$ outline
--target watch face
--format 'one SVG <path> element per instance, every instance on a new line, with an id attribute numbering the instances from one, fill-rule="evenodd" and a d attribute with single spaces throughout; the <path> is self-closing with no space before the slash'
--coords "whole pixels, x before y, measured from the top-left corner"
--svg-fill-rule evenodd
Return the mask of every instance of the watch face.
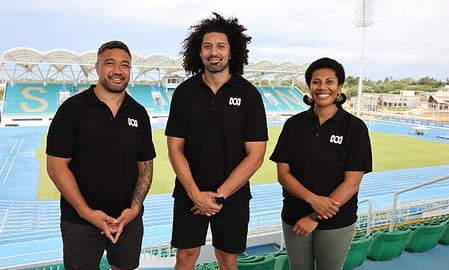
<path id="1" fill-rule="evenodd" d="M 313 212 L 309 215 L 313 221 L 318 221 L 319 220 L 317 214 L 314 212 Z"/>

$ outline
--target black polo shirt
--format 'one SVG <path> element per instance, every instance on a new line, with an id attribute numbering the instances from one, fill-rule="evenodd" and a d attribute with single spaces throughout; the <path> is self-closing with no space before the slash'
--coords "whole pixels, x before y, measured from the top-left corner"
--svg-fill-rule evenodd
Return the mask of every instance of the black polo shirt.
<path id="1" fill-rule="evenodd" d="M 233 75 L 230 80 L 219 89 L 216 94 L 204 83 L 200 74 L 185 81 L 177 87 L 172 97 L 170 113 L 165 132 L 167 136 L 185 138 L 185 146 L 184 153 L 189 163 L 192 174 L 199 189 L 203 191 L 215 191 L 221 185 L 234 169 L 246 156 L 244 143 L 250 141 L 268 141 L 266 116 L 260 93 L 253 85 L 239 75 Z M 248 183 L 231 196 L 227 201 L 246 199 L 251 197 Z M 182 184 L 176 179 L 173 197 L 178 198 L 188 198 Z"/>
<path id="2" fill-rule="evenodd" d="M 145 108 L 139 104 L 127 94 L 115 118 L 107 105 L 98 99 L 91 85 L 89 89 L 66 100 L 59 108 L 49 128 L 46 153 L 54 156 L 71 159 L 69 167 L 75 177 L 81 193 L 91 208 L 101 210 L 113 217 L 118 217 L 124 209 L 130 207 L 138 176 L 137 161 L 145 161 L 153 159 L 156 155 L 152 140 L 150 121 Z M 75 210 L 65 199 L 61 196 L 61 220 L 79 223 L 84 223 Z"/>
<path id="3" fill-rule="evenodd" d="M 273 162 L 289 163 L 291 174 L 305 187 L 317 195 L 327 196 L 343 182 L 345 171 L 362 171 L 366 173 L 372 171 L 372 157 L 370 141 L 367 127 L 362 120 L 352 115 L 340 108 L 334 116 L 320 126 L 318 117 L 314 115 L 313 107 L 307 111 L 297 114 L 287 120 L 280 135 L 276 146 L 270 158 Z M 313 211 L 312 207 L 304 201 L 295 197 L 283 188 L 284 199 L 282 217 L 285 222 L 293 226 L 301 218 L 309 214 Z M 328 220 L 320 221 L 318 228 L 323 229 L 339 228 L 347 226 L 355 222 L 357 218 L 357 193 L 347 203 L 342 206 L 336 216 Z"/>

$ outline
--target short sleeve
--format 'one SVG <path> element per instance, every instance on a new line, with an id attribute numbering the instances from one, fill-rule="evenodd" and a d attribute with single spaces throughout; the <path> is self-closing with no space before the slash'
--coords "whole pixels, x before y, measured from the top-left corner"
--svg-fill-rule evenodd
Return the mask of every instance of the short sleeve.
<path id="1" fill-rule="evenodd" d="M 76 127 L 75 112 L 72 105 L 68 100 L 59 107 L 49 127 L 46 142 L 46 154 L 64 158 L 70 158 L 73 156 L 75 141 L 76 133 L 75 131 Z"/>
<path id="2" fill-rule="evenodd" d="M 275 162 L 288 163 L 288 136 L 290 124 L 290 121 L 287 120 L 284 125 L 278 138 L 278 140 L 273 151 L 273 152 L 270 157 L 270 160 Z"/>
<path id="3" fill-rule="evenodd" d="M 165 134 L 166 136 L 170 136 L 184 138 L 185 136 L 182 123 L 181 100 L 181 92 L 179 88 L 174 91 L 171 102 L 169 116 L 166 125 Z"/>
<path id="4" fill-rule="evenodd" d="M 356 118 L 351 129 L 351 139 L 346 161 L 345 167 L 345 171 L 363 171 L 367 173 L 372 171 L 372 152 L 369 134 L 367 126 L 360 120 Z"/>
<path id="5" fill-rule="evenodd" d="M 249 105 L 245 114 L 245 132 L 244 136 L 245 141 L 268 141 L 268 135 L 267 122 L 265 110 L 261 96 L 257 89 L 254 89 L 254 93 L 252 97 Z"/>

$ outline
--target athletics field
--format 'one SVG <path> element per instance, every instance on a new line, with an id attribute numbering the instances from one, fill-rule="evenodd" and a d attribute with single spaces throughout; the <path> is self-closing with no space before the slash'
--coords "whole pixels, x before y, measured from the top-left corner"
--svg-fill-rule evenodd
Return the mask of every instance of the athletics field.
<path id="1" fill-rule="evenodd" d="M 413 135 L 406 131 L 402 134 L 398 132 L 400 125 L 403 130 L 407 128 L 411 131 L 411 127 L 403 127 L 404 125 L 397 124 L 390 127 L 391 133 L 372 131 L 370 128 L 370 133 L 373 155 L 373 171 L 377 172 L 381 171 L 425 167 L 440 165 L 444 165 L 449 163 L 449 143 Z M 153 182 L 150 190 L 150 194 L 158 194 L 171 193 L 174 185 L 174 175 L 167 155 L 166 138 L 164 134 L 164 129 L 153 129 L 153 140 L 156 148 L 157 156 L 154 162 L 154 173 Z M 276 181 L 276 171 L 275 164 L 268 159 L 272 152 L 282 128 L 280 125 L 273 125 L 269 127 L 269 139 L 264 162 L 262 166 L 251 179 L 251 184 L 256 184 L 271 183 Z M 59 199 L 59 194 L 45 171 L 45 133 L 42 139 L 42 146 L 39 148 L 36 156 L 40 164 L 40 171 L 38 193 L 38 200 L 55 200 Z M 441 129 L 436 133 L 444 136 L 447 130 Z"/>

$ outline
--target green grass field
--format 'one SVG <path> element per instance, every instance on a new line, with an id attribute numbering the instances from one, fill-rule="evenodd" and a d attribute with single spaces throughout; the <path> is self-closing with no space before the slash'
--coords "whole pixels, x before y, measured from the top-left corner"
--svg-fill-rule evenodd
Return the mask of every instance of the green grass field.
<path id="1" fill-rule="evenodd" d="M 370 132 L 373 154 L 373 171 L 380 171 L 410 168 L 424 167 L 448 164 L 449 158 L 449 144 L 436 142 L 390 134 Z M 169 193 L 172 191 L 174 183 L 174 175 L 167 155 L 166 138 L 162 129 L 153 130 L 153 139 L 157 154 L 157 157 L 154 162 L 154 172 L 153 183 L 150 190 L 150 194 L 158 194 Z M 264 164 L 262 166 L 251 179 L 251 184 L 256 184 L 271 183 L 276 181 L 276 175 L 275 164 L 268 159 L 272 152 L 282 127 L 280 126 L 269 126 L 269 140 Z M 44 137 L 42 147 L 38 150 L 37 157 L 41 165 L 38 192 L 38 200 L 55 200 L 59 199 L 59 193 L 49 178 L 46 172 L 45 153 L 45 139 Z"/>

